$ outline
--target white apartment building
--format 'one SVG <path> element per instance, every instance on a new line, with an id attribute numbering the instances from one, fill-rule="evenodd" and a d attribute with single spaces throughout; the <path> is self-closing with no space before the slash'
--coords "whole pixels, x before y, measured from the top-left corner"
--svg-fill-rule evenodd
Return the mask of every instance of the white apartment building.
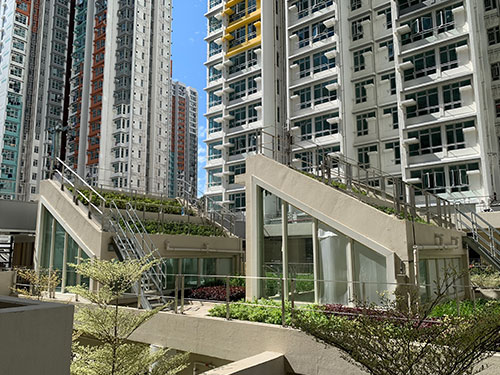
<path id="1" fill-rule="evenodd" d="M 129 190 L 153 194 L 166 194 L 168 187 L 170 148 L 171 90 L 171 19 L 172 7 L 171 0 L 149 1 L 120 0 L 116 1 L 95 1 L 82 0 L 77 2 L 75 34 L 74 38 L 76 47 L 73 58 L 71 109 L 69 121 L 68 151 L 67 160 L 85 178 L 93 185 L 105 188 Z"/>
<path id="2" fill-rule="evenodd" d="M 40 180 L 44 178 L 49 158 L 53 155 L 58 132 L 62 132 L 64 119 L 63 100 L 65 94 L 69 20 L 70 16 L 70 3 L 66 1 L 42 2 L 38 0 L 30 0 L 16 1 L 4 0 L 0 2 L 1 28 L 1 38 L 0 45 L 1 55 L 0 112 L 0 162 L 1 166 L 0 187 L 0 199 L 12 199 L 31 200 L 37 196 Z"/>
<path id="3" fill-rule="evenodd" d="M 286 102 L 283 94 L 286 80 L 285 76 L 284 55 L 278 52 L 284 49 L 283 6 L 281 2 L 254 0 L 234 1 L 210 0 L 207 16 L 208 22 L 208 58 L 206 64 L 208 73 L 206 90 L 208 95 L 207 122 L 207 195 L 213 200 L 237 210 L 245 209 L 244 187 L 235 183 L 235 176 L 246 172 L 244 161 L 247 155 L 257 151 L 257 144 L 263 144 L 262 151 L 278 160 L 277 144 L 273 137 L 282 135 L 286 122 Z"/>
<path id="4" fill-rule="evenodd" d="M 262 10 L 261 21 L 264 26 L 268 17 L 279 27 L 270 34 L 262 34 L 261 45 L 274 44 L 274 49 L 259 49 L 257 65 L 262 76 L 262 84 L 274 85 L 261 99 L 264 110 L 267 103 L 286 103 L 280 105 L 281 119 L 274 124 L 277 136 L 285 125 L 285 133 L 280 142 L 280 158 L 304 169 L 321 164 L 323 155 L 334 152 L 342 154 L 364 168 L 375 168 L 397 176 L 449 199 L 489 206 L 499 188 L 498 136 L 500 132 L 496 124 L 500 115 L 500 90 L 500 58 L 497 51 L 500 41 L 498 4 L 496 0 L 447 0 L 435 1 L 413 0 L 292 0 L 273 2 L 262 2 L 262 6 L 277 7 L 278 13 Z M 230 129 L 223 126 L 233 120 L 223 95 L 234 95 L 228 74 L 235 66 L 226 56 L 230 49 L 233 35 L 230 20 L 248 4 L 244 1 L 210 1 L 207 16 L 209 22 L 208 95 L 208 195 L 221 195 L 221 200 L 233 205 L 232 188 L 231 150 L 236 148 L 228 137 Z M 284 64 L 286 83 L 285 89 L 275 80 L 265 78 L 267 71 L 274 71 Z M 286 44 L 274 42 L 280 36 L 279 25 L 284 25 Z M 276 59 L 275 64 L 262 64 L 266 56 Z M 221 104 L 213 100 L 218 92 L 222 94 Z M 259 152 L 268 148 L 257 145 L 252 151 Z M 273 121 L 264 124 L 267 133 Z M 250 103 L 251 98 L 244 97 L 244 104 Z M 223 70 L 220 74 L 213 70 L 219 67 Z"/>

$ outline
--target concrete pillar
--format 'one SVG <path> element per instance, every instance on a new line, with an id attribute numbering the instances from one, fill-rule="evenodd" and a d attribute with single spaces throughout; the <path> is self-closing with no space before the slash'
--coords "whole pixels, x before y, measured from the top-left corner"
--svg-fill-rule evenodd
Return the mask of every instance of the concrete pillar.
<path id="1" fill-rule="evenodd" d="M 50 273 L 53 269 L 53 267 L 55 248 L 56 228 L 56 222 L 55 218 L 52 218 L 52 222 L 51 241 L 50 253 L 49 262 L 49 271 Z"/>
<path id="2" fill-rule="evenodd" d="M 82 250 L 79 246 L 78 248 L 77 261 L 77 265 L 80 265 L 81 261 L 81 258 Z M 81 276 L 78 272 L 76 275 L 76 283 L 77 285 L 81 285 Z"/>
<path id="3" fill-rule="evenodd" d="M 61 287 L 61 293 L 65 293 L 66 284 L 67 280 L 67 255 L 69 238 L 68 233 L 65 233 L 64 243 L 63 260 L 62 264 L 63 264 L 62 274 Z"/>
<path id="4" fill-rule="evenodd" d="M 318 233 L 319 223 L 317 219 L 313 219 L 312 226 L 312 233 L 313 255 L 313 259 L 314 295 L 315 303 L 320 303 L 320 296 L 319 294 L 320 290 L 320 267 L 319 260 L 320 262 L 319 249 L 319 242 Z"/>
<path id="5" fill-rule="evenodd" d="M 282 293 L 283 293 L 286 299 L 288 299 L 289 293 L 289 287 L 288 282 L 289 278 L 288 265 L 288 203 L 281 199 L 282 217 L 282 271 L 284 281 L 284 285 Z"/>
<path id="6" fill-rule="evenodd" d="M 348 292 L 348 298 L 353 301 L 354 297 L 354 293 L 355 289 L 354 280 L 354 272 L 355 274 L 354 266 L 355 268 L 354 259 L 354 239 L 350 238 L 346 248 L 347 254 L 347 270 Z M 352 301 L 348 301 L 349 304 L 352 304 Z"/>

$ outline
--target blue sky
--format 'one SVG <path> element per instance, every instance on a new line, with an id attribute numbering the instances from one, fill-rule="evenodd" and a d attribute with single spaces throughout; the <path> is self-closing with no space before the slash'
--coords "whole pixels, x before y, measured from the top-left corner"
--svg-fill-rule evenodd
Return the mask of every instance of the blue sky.
<path id="1" fill-rule="evenodd" d="M 206 35 L 206 20 L 204 16 L 207 10 L 207 0 L 173 0 L 172 52 L 173 68 L 173 78 L 197 89 L 199 96 L 199 143 L 198 158 L 199 162 L 198 179 L 198 190 L 204 191 L 206 178 L 203 168 L 206 161 L 206 151 L 203 141 L 206 137 L 206 123 L 204 115 L 206 108 L 206 96 L 203 90 L 206 84 L 206 70 L 204 64 L 206 57 L 206 42 L 203 40 Z"/>

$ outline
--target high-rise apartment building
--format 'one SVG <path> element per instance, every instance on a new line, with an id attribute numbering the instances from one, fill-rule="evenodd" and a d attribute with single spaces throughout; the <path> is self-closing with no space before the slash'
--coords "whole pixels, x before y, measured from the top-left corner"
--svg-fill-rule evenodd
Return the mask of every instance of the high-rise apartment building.
<path id="1" fill-rule="evenodd" d="M 171 93 L 171 0 L 149 1 L 118 0 L 114 1 L 97 1 L 79 0 L 76 5 L 73 59 L 67 159 L 91 185 L 107 188 L 131 190 L 154 194 L 163 194 L 168 188 L 170 145 Z"/>
<path id="2" fill-rule="evenodd" d="M 171 133 L 170 171 L 169 184 L 169 196 L 174 197 L 182 196 L 185 192 L 195 197 L 197 196 L 198 142 L 198 93 L 194 88 L 188 87 L 183 83 L 174 81 L 172 84 L 172 110 Z"/>
<path id="3" fill-rule="evenodd" d="M 74 2 L 60 0 L 49 2 L 34 0 L 13 1 L 3 0 L 0 4 L 0 12 L 2 16 L 0 68 L 1 72 L 0 95 L 0 162 L 1 166 L 0 187 L 0 199 L 31 199 L 38 193 L 39 181 L 43 177 L 50 159 L 59 147 L 57 143 L 64 126 L 64 97 L 66 92 L 68 39 L 71 10 Z"/>
<path id="4" fill-rule="evenodd" d="M 321 164 L 324 154 L 339 153 L 357 162 L 360 167 L 380 169 L 450 199 L 464 202 L 489 204 L 500 186 L 498 153 L 500 130 L 500 64 L 497 51 L 500 44 L 498 0 L 444 0 L 440 1 L 408 0 L 331 0 L 227 1 L 209 0 L 208 20 L 208 127 L 207 148 L 208 194 L 233 207 L 241 206 L 244 188 L 233 185 L 234 175 L 245 171 L 240 163 L 248 152 L 269 152 L 266 134 L 283 135 L 271 149 L 274 157 L 283 159 L 305 169 Z M 253 104 L 251 77 L 254 71 L 260 75 L 255 86 L 260 95 L 253 117 L 241 109 Z M 266 108 L 275 109 L 274 117 L 262 118 Z M 255 55 L 241 54 L 249 46 L 256 46 Z M 252 138 L 249 134 L 260 126 L 257 136 Z M 256 42 L 247 40 L 255 30 Z M 284 72 L 285 87 L 280 76 L 280 67 Z"/>
<path id="5" fill-rule="evenodd" d="M 283 53 L 285 44 L 284 33 L 284 2 L 252 0 L 232 1 L 210 0 L 207 16 L 208 22 L 208 58 L 206 64 L 208 70 L 207 85 L 208 105 L 206 117 L 208 122 L 207 149 L 207 193 L 213 201 L 221 202 L 237 210 L 243 209 L 245 205 L 244 187 L 235 183 L 235 176 L 245 172 L 245 158 L 247 154 L 256 151 L 258 143 L 265 145 L 265 153 L 279 160 L 279 146 L 276 141 L 278 135 L 282 137 L 286 122 L 286 98 L 285 94 L 286 70 Z"/>

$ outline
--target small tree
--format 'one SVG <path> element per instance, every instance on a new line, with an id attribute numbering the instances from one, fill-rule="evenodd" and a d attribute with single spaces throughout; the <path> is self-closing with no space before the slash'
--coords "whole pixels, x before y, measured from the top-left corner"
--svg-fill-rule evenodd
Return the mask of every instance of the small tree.
<path id="1" fill-rule="evenodd" d="M 75 316 L 75 338 L 73 348 L 73 361 L 71 367 L 71 375 L 175 375 L 187 366 L 188 354 L 171 355 L 167 349 L 152 351 L 148 345 L 131 342 L 130 337 L 138 328 L 166 306 L 162 306 L 150 311 L 139 311 L 119 307 L 119 299 L 137 283 L 139 282 L 144 272 L 158 263 L 149 259 L 125 262 L 97 260 L 86 260 L 78 265 L 72 265 L 80 275 L 90 278 L 99 283 L 99 291 L 92 291 L 83 286 L 67 288 L 71 291 L 90 301 L 92 305 L 78 307 Z M 82 337 L 94 339 L 100 343 L 96 346 L 89 346 L 81 344 L 77 338 Z"/>
<path id="2" fill-rule="evenodd" d="M 17 268 L 15 274 L 26 282 L 26 288 L 21 288 L 17 287 L 11 288 L 14 292 L 29 298 L 34 298 L 38 300 L 41 300 L 43 296 L 43 292 L 48 292 L 49 297 L 55 290 L 60 281 L 59 272 L 56 270 L 41 269 L 37 271 L 32 269 L 25 269 Z"/>
<path id="3" fill-rule="evenodd" d="M 348 315 L 333 314 L 328 312 L 328 308 L 319 308 L 319 313 L 298 312 L 294 321 L 295 326 L 325 343 L 341 350 L 344 358 L 368 373 L 375 375 L 468 375 L 481 372 L 486 367 L 480 363 L 492 355 L 498 348 L 500 340 L 500 313 L 497 305 L 487 304 L 484 309 L 477 310 L 470 316 L 447 316 L 438 319 L 433 317 L 432 310 L 445 299 L 448 291 L 453 283 L 449 278 L 439 286 L 437 296 L 427 303 L 418 303 L 418 289 L 410 286 L 403 291 L 397 291 L 393 299 L 384 298 L 381 308 L 363 304 Z M 416 302 L 409 303 L 409 299 Z"/>

